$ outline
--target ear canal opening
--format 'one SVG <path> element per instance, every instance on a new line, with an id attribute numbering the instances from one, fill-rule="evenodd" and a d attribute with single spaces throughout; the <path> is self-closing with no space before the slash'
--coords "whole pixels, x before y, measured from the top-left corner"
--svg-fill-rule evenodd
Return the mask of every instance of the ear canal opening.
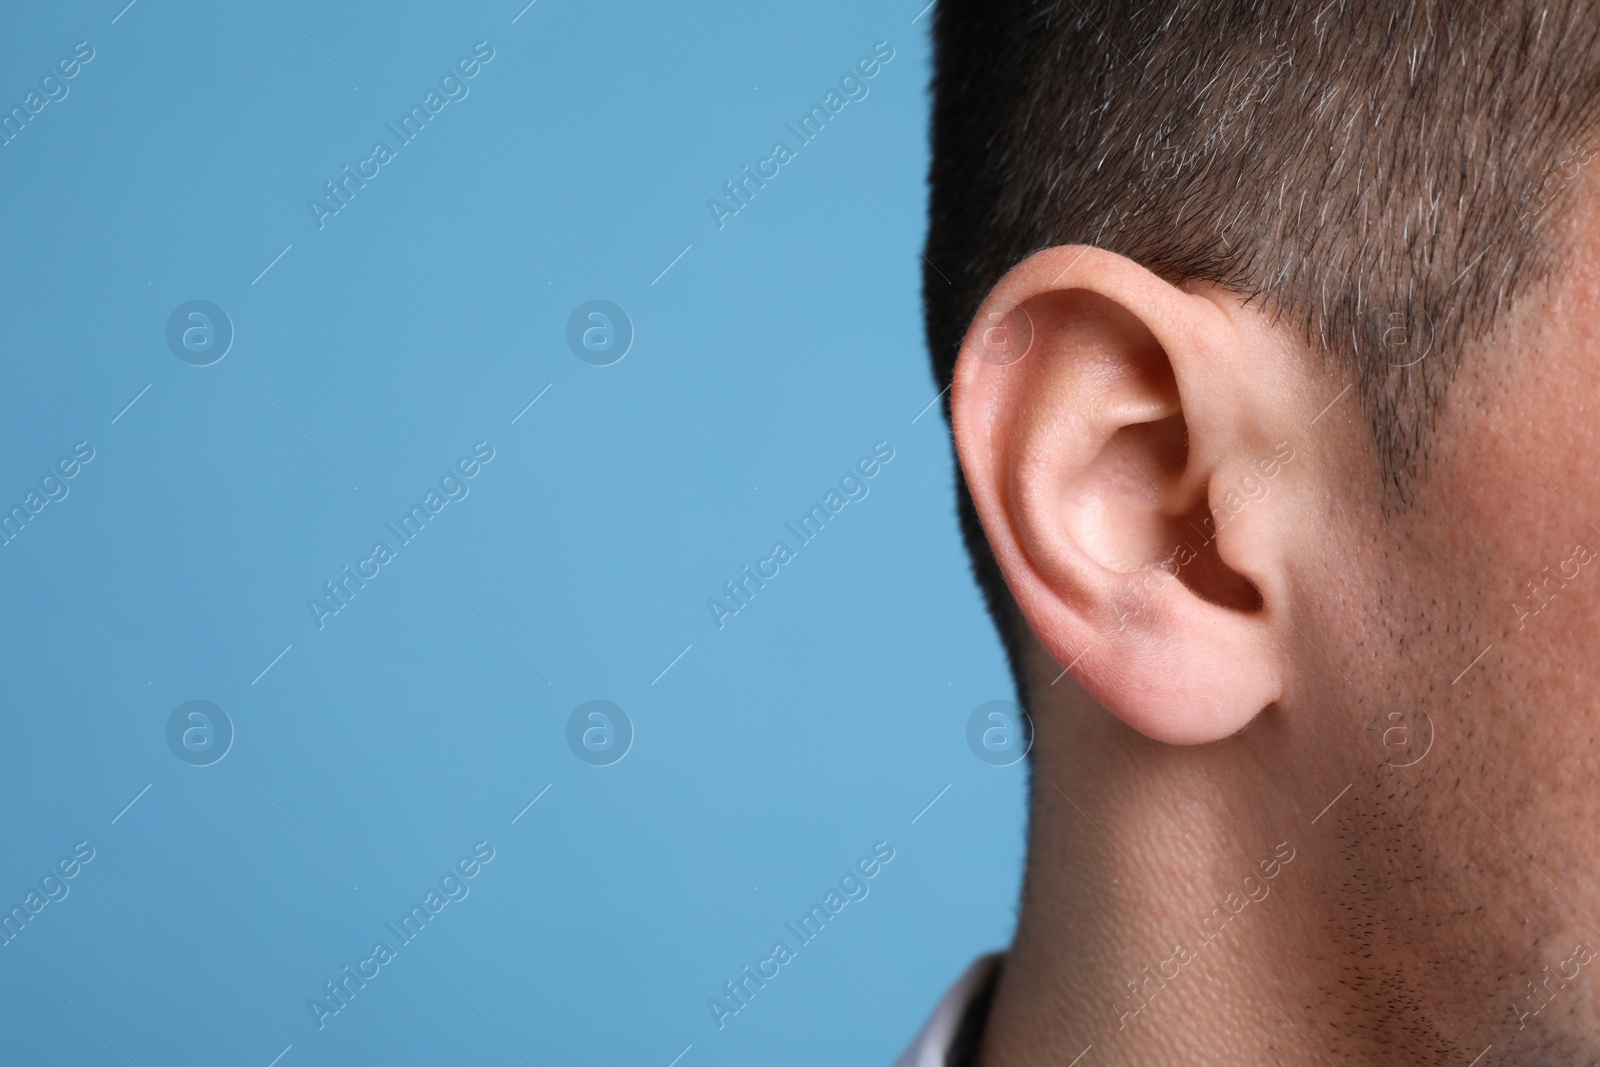
<path id="1" fill-rule="evenodd" d="M 1258 613 L 1264 602 L 1257 587 L 1223 561 L 1217 548 L 1217 535 L 1226 524 L 1211 513 L 1209 485 L 1202 485 L 1191 507 L 1152 522 L 1158 531 L 1160 556 L 1145 563 L 1177 578 L 1192 595 L 1208 603 L 1241 613 Z M 1189 442 L 1186 423 L 1181 412 L 1156 421 L 1124 426 L 1108 441 L 1113 462 L 1140 478 L 1157 498 L 1173 491 L 1188 463 Z"/>
<path id="2" fill-rule="evenodd" d="M 1258 589 L 1248 578 L 1234 570 L 1221 558 L 1217 545 L 1218 526 L 1205 502 L 1206 494 L 1202 494 L 1201 503 L 1178 522 L 1179 534 L 1187 548 L 1179 558 L 1187 558 L 1187 562 L 1177 567 L 1175 575 L 1193 595 L 1207 602 L 1237 612 L 1252 614 L 1261 610 L 1264 602 Z"/>

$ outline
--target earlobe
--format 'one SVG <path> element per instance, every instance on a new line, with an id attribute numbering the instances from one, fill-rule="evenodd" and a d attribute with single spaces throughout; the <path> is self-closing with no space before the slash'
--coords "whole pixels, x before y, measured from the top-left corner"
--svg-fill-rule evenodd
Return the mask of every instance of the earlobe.
<path id="1" fill-rule="evenodd" d="M 1038 252 L 1003 278 L 975 317 L 957 362 L 952 399 L 953 421 L 966 484 L 1012 595 L 1044 647 L 1098 703 L 1150 738 L 1171 743 L 1202 743 L 1230 736 L 1281 696 L 1285 655 L 1274 619 L 1282 579 L 1285 492 L 1275 499 L 1242 480 L 1261 456 L 1273 456 L 1285 404 L 1274 405 L 1272 363 L 1283 353 L 1207 297 L 1185 292 L 1116 254 L 1080 246 Z"/>

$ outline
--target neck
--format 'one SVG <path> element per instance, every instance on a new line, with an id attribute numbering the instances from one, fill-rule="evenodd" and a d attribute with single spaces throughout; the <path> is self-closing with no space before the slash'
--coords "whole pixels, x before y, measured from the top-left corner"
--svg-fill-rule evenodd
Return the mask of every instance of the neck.
<path id="1" fill-rule="evenodd" d="M 1269 710 L 1248 731 L 1217 745 L 1183 748 L 1150 743 L 1092 704 L 1042 711 L 1035 744 L 1030 859 L 1016 936 L 996 993 L 982 1047 L 982 1067 L 1069 1064 L 1088 1048 L 1082 1066 L 1159 1063 L 1325 1063 L 1327 1054 L 1372 1063 L 1415 1062 L 1466 1049 L 1465 1064 L 1503 1029 L 1508 959 L 1482 927 L 1481 908 L 1418 886 L 1439 883 L 1404 864 L 1426 862 L 1427 826 L 1395 826 L 1393 777 L 1297 733 L 1290 715 Z"/>

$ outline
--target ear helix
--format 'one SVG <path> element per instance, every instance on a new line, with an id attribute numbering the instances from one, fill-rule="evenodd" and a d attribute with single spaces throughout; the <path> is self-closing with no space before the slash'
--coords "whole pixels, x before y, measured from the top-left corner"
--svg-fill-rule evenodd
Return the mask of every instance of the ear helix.
<path id="1" fill-rule="evenodd" d="M 1006 366 L 1018 362 L 1028 354 L 1033 344 L 1034 332 L 1032 319 L 1021 304 L 1016 304 L 1006 311 L 992 310 L 985 313 L 977 344 L 973 349 L 976 355 L 985 362 L 997 366 Z"/>

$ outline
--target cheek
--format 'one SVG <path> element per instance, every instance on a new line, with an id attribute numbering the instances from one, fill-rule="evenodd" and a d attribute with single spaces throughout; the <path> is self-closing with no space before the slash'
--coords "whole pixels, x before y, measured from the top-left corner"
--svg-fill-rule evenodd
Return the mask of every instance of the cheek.
<path id="1" fill-rule="evenodd" d="M 1319 513 L 1315 569 L 1303 586 L 1325 601 L 1302 626 L 1330 689 L 1306 715 L 1333 714 L 1356 737 L 1368 732 L 1367 716 L 1349 709 L 1400 701 L 1428 712 L 1433 747 L 1415 768 L 1388 767 L 1370 746 L 1327 796 L 1354 777 L 1358 783 L 1343 805 L 1364 787 L 1394 798 L 1390 812 L 1367 806 L 1371 820 L 1401 829 L 1391 851 L 1418 865 L 1407 881 L 1448 895 L 1460 881 L 1449 867 L 1476 850 L 1501 849 L 1504 859 L 1474 871 L 1473 902 L 1450 901 L 1482 926 L 1475 939 L 1491 953 L 1508 955 L 1507 974 L 1526 967 L 1529 913 L 1545 939 L 1556 942 L 1563 917 L 1600 908 L 1600 858 L 1588 844 L 1600 828 L 1592 787 L 1600 772 L 1600 663 L 1592 652 L 1600 638 L 1600 568 L 1577 568 L 1572 546 L 1600 523 L 1600 472 L 1592 461 L 1591 409 L 1600 387 L 1591 352 L 1600 350 L 1600 279 L 1587 279 L 1592 295 L 1563 294 L 1552 306 L 1567 306 L 1566 318 L 1542 323 L 1538 349 L 1479 370 L 1467 358 L 1428 439 L 1425 475 L 1411 481 L 1409 502 L 1386 513 L 1379 499 L 1363 501 L 1342 477 L 1323 487 L 1340 505 Z M 1321 439 L 1273 484 L 1273 494 L 1294 497 L 1323 460 Z M 1516 606 L 1539 608 L 1526 583 L 1541 585 L 1545 574 L 1566 578 L 1550 585 L 1556 595 L 1519 630 Z M 1480 913 L 1478 901 L 1518 901 L 1515 918 Z M 1374 844 L 1362 864 L 1380 872 L 1389 861 Z M 1544 875 L 1565 887 L 1580 887 L 1566 900 L 1557 899 Z M 1342 678 L 1320 659 L 1323 652 L 1345 672 Z M 1324 434 L 1335 427 L 1330 415 L 1315 427 Z M 1301 766 L 1308 779 L 1329 770 Z"/>

